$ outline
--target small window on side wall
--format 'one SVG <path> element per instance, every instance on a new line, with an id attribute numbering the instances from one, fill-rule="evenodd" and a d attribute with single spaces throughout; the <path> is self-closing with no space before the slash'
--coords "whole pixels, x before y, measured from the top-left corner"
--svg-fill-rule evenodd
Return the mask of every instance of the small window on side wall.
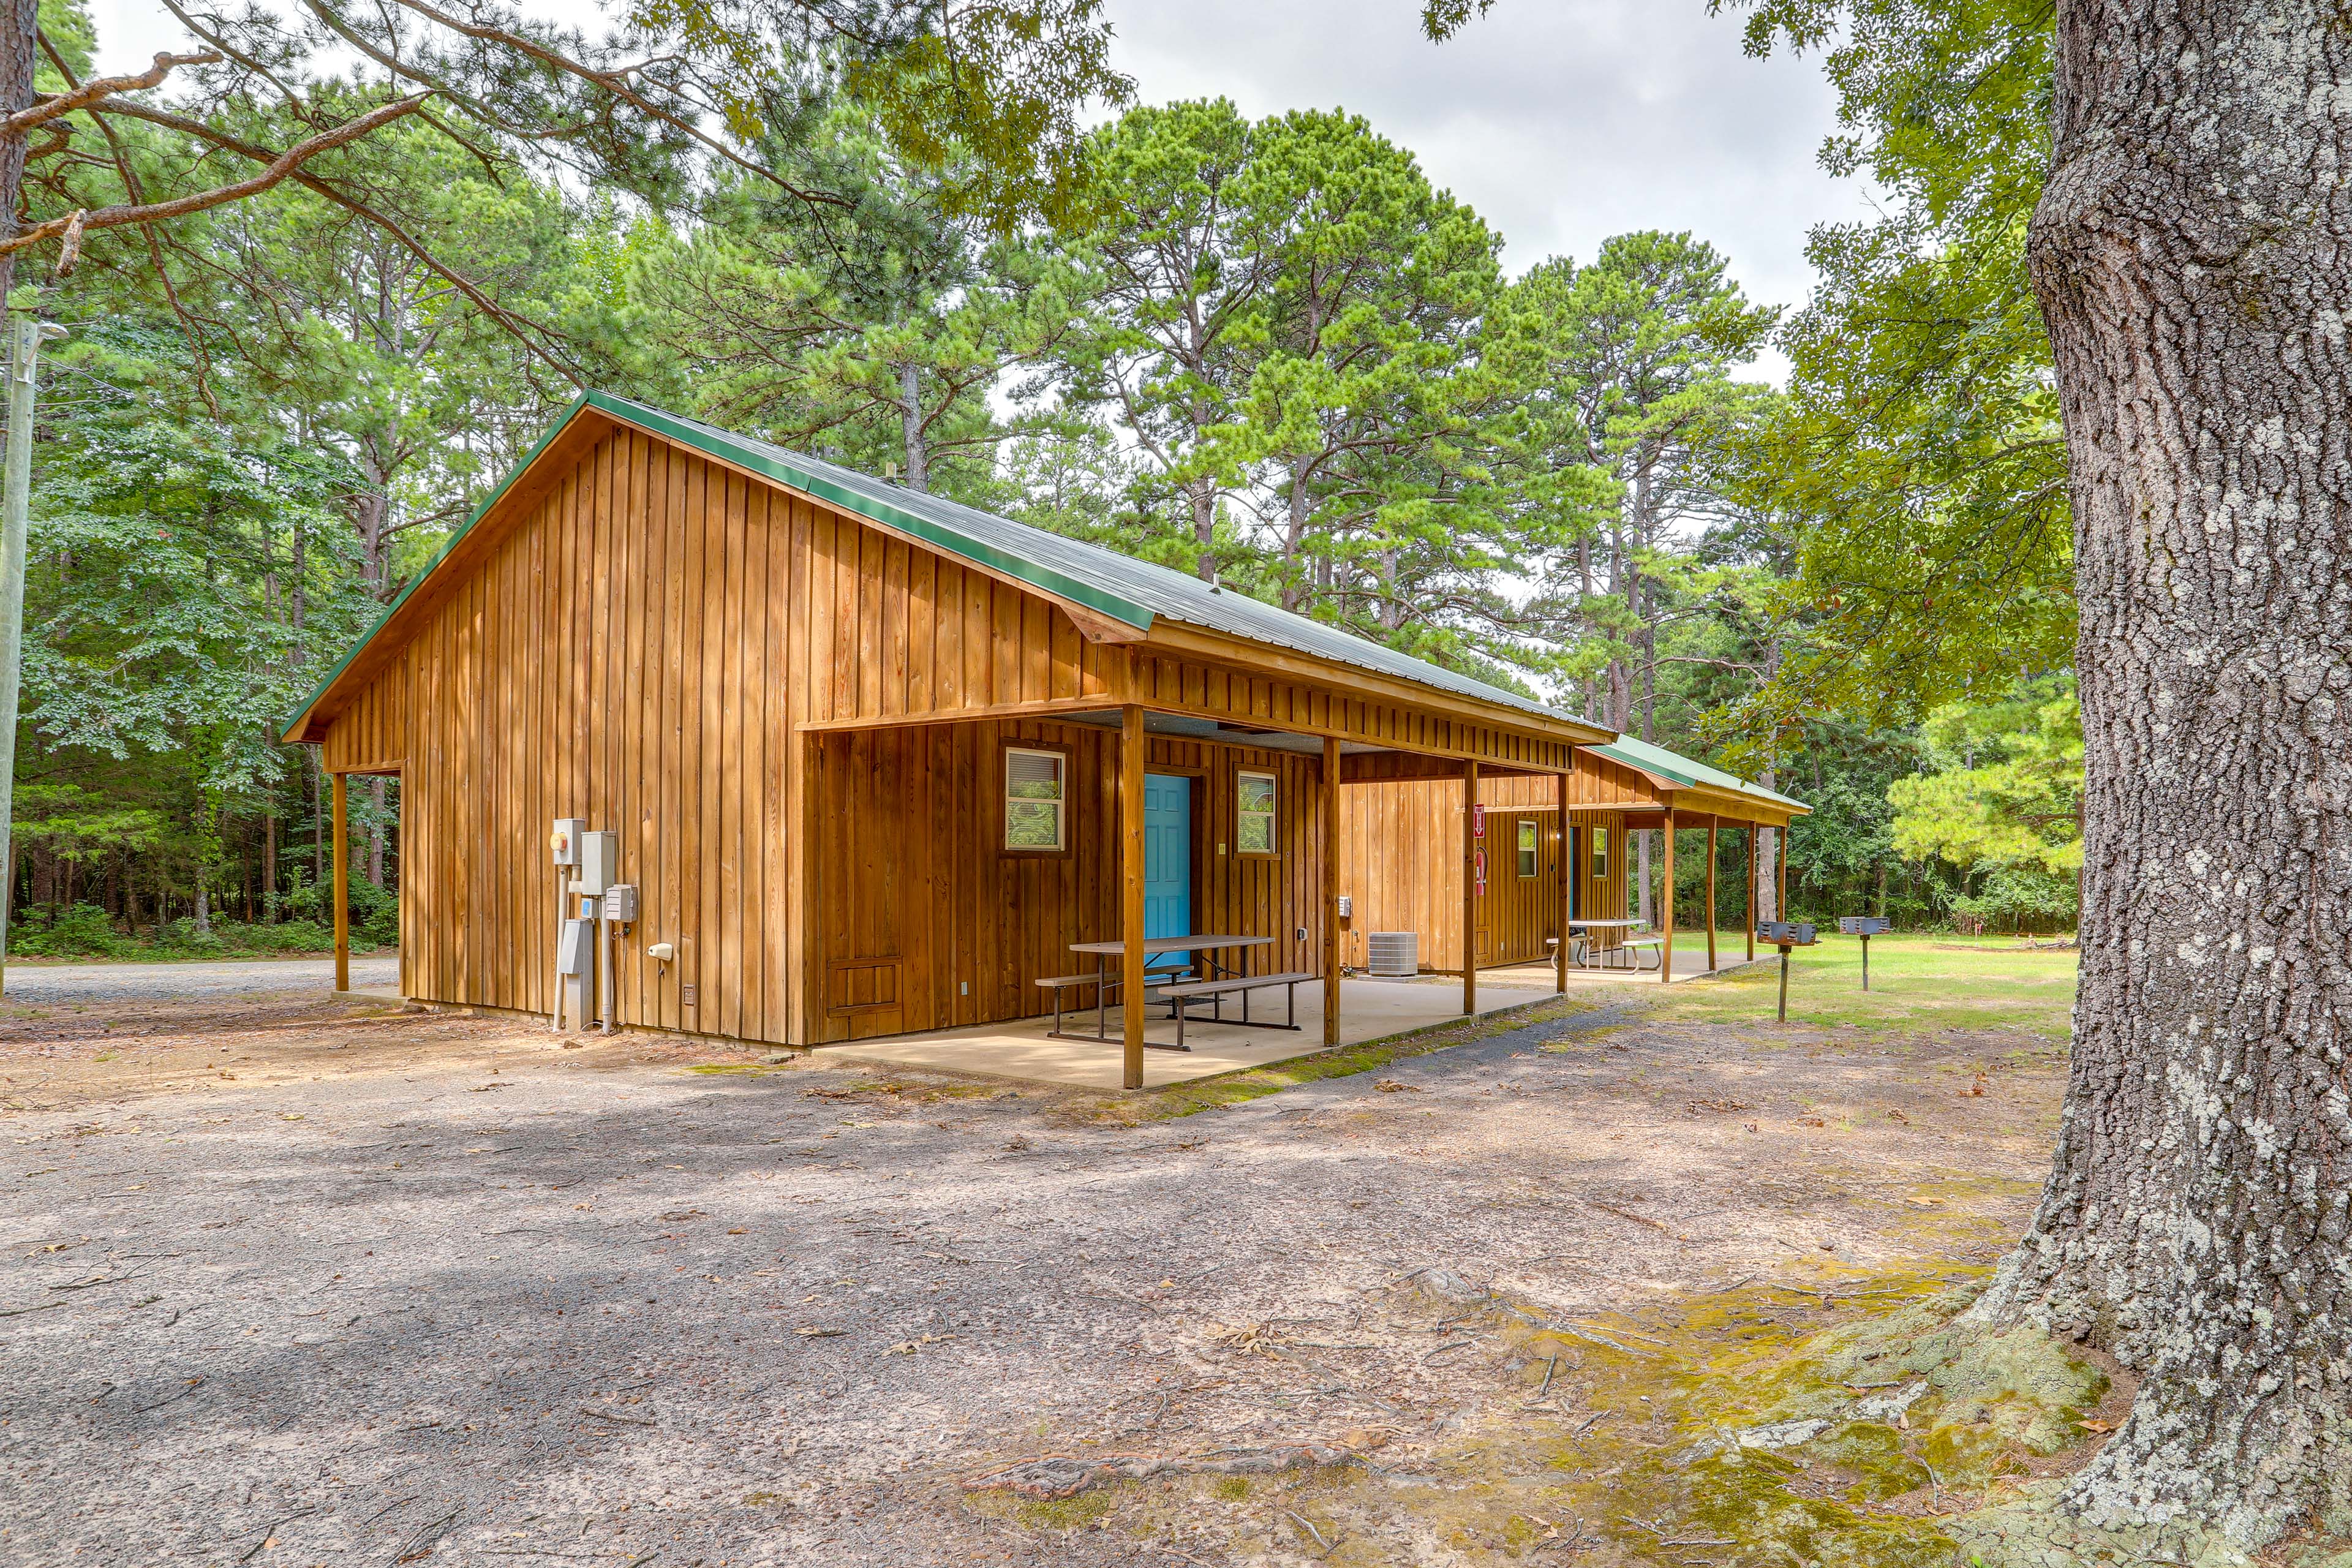
<path id="1" fill-rule="evenodd" d="M 1270 773 L 1242 770 L 1236 775 L 1237 826 L 1235 841 L 1240 854 L 1275 854 L 1278 848 L 1276 826 L 1276 777 Z"/>
<path id="2" fill-rule="evenodd" d="M 1059 852 L 1066 848 L 1066 759 L 1062 752 L 1007 747 L 1004 755 L 1004 849 L 1016 851 Z"/>
<path id="3" fill-rule="evenodd" d="M 1609 830 L 1602 827 L 1595 827 L 1590 830 L 1592 847 L 1591 876 L 1596 879 L 1605 879 L 1609 871 Z"/>
<path id="4" fill-rule="evenodd" d="M 1538 874 L 1538 824 L 1532 818 L 1522 818 L 1517 820 L 1516 839 L 1517 875 L 1520 879 L 1534 879 Z"/>

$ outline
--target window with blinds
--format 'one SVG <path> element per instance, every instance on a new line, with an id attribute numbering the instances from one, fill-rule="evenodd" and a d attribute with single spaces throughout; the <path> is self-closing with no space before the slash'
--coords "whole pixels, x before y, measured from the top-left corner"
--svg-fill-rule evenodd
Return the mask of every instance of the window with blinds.
<path id="1" fill-rule="evenodd" d="M 1066 758 L 1062 752 L 1008 747 L 1004 753 L 1005 791 L 1004 810 L 1004 847 L 1011 850 L 1055 851 L 1066 849 Z"/>

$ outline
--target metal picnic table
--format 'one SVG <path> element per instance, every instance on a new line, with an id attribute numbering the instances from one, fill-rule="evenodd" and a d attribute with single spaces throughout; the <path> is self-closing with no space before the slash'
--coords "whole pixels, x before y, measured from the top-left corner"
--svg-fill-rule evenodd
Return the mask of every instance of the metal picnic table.
<path id="1" fill-rule="evenodd" d="M 1571 933 L 1580 929 L 1589 931 L 1639 928 L 1647 922 L 1636 919 L 1613 918 L 1573 919 L 1567 923 Z M 1579 967 L 1593 967 L 1588 943 L 1586 956 L 1578 960 Z M 1607 967 L 1605 959 L 1600 966 Z"/>
<path id="2" fill-rule="evenodd" d="M 1189 952 L 1199 955 L 1223 950 L 1273 945 L 1273 937 L 1228 934 L 1198 933 L 1145 938 L 1140 945 L 1146 960 L 1173 952 Z M 1092 1037 L 1065 1032 L 1058 1027 L 1050 1032 L 1052 1037 L 1113 1042 L 1107 1031 L 1106 987 L 1110 984 L 1108 959 L 1125 954 L 1126 943 L 1120 941 L 1072 943 L 1070 951 L 1097 956 L 1095 981 L 1097 1001 L 1097 1029 Z M 1238 974 L 1241 971 L 1228 969 L 1211 956 L 1206 961 L 1210 978 Z M 1179 1045 L 1145 1041 L 1150 1048 L 1175 1050 L 1186 1048 Z M 1171 1001 L 1171 1009 L 1183 1004 Z"/>

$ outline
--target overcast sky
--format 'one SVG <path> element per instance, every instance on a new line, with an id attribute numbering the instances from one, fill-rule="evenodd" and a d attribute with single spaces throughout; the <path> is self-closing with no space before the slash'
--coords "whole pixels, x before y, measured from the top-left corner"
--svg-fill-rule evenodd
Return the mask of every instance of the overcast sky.
<path id="1" fill-rule="evenodd" d="M 1725 250 L 1751 297 L 1784 305 L 1801 302 L 1811 284 L 1801 248 L 1811 225 L 1864 213 L 1861 191 L 1820 171 L 1814 153 L 1832 123 L 1833 103 L 1815 61 L 1745 57 L 1737 18 L 1708 17 L 1704 0 L 1504 0 L 1450 44 L 1433 47 L 1418 32 L 1419 0 L 1110 0 L 1118 66 L 1134 77 L 1143 101 L 1223 94 L 1253 117 L 1300 107 L 1347 108 L 1419 156 L 1433 180 L 1475 208 L 1507 237 L 1506 263 L 1514 272 L 1555 253 L 1588 259 L 1606 236 L 1635 227 L 1689 229 Z M 134 66 L 182 37 L 155 0 L 91 0 L 105 67 Z M 558 16 L 578 0 L 536 0 L 530 11 Z"/>

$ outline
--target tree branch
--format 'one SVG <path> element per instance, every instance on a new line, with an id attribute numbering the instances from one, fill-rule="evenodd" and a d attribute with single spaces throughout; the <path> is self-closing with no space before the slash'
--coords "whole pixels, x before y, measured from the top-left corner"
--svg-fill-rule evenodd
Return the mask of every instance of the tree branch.
<path id="1" fill-rule="evenodd" d="M 579 369 L 548 350 L 541 339 L 562 339 L 562 333 L 492 300 L 478 285 L 442 261 L 401 224 L 299 166 L 289 174 L 296 183 L 373 226 L 397 242 L 551 368 L 575 385 L 584 384 Z M 139 105 L 111 101 L 92 110 L 93 114 L 118 114 L 183 132 L 257 162 L 268 162 L 278 156 L 267 148 L 238 140 L 198 121 Z"/>
<path id="2" fill-rule="evenodd" d="M 247 197 L 275 187 L 312 156 L 360 139 L 388 123 L 415 112 L 429 95 L 422 94 L 393 102 L 298 144 L 277 155 L 259 174 L 242 182 L 159 203 L 116 205 L 54 218 L 0 241 L 1 257 L 76 229 L 109 227 L 161 221 L 189 215 Z M 93 112 L 116 112 L 117 107 L 101 103 L 83 105 Z"/>
<path id="3" fill-rule="evenodd" d="M 420 0 L 390 0 L 393 4 L 470 39 L 500 45 L 560 73 L 585 81 L 700 144 L 734 165 L 772 184 L 804 204 L 852 207 L 855 204 L 845 196 L 800 189 L 763 164 L 749 160 L 701 129 L 692 119 L 667 110 L 629 84 L 632 69 L 602 70 L 508 29 L 463 20 Z M 465 97 L 382 50 L 338 16 L 324 0 L 307 0 L 309 7 L 331 31 L 394 72 L 465 102 Z M 468 104 L 477 114 L 494 125 L 499 119 L 486 105 Z"/>
<path id="4" fill-rule="evenodd" d="M 79 110 L 112 94 L 158 86 L 175 67 L 218 63 L 225 58 L 215 51 L 208 50 L 182 57 L 160 52 L 154 56 L 152 68 L 137 75 L 94 79 L 62 94 L 50 96 L 26 109 L 0 121 L 0 136 L 21 135 L 58 117 Z"/>

